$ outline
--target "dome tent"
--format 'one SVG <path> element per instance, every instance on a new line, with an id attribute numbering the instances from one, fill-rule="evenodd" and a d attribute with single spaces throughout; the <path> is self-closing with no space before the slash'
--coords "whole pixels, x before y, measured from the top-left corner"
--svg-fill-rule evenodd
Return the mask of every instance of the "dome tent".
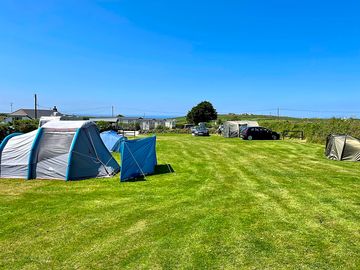
<path id="1" fill-rule="evenodd" d="M 127 138 L 123 136 L 112 130 L 108 130 L 110 131 L 105 131 L 99 134 L 106 147 L 109 151 L 114 152 L 119 152 L 120 144 L 122 140 L 126 139 Z"/>
<path id="2" fill-rule="evenodd" d="M 325 155 L 330 159 L 335 160 L 356 161 L 360 161 L 360 140 L 355 138 L 348 135 L 329 135 L 326 142 Z"/>
<path id="3" fill-rule="evenodd" d="M 5 138 L 0 147 L 0 178 L 52 179 L 73 180 L 97 177 L 104 177 L 116 174 L 120 169 L 119 165 L 106 148 L 99 135 L 99 131 L 94 123 L 89 121 L 52 121 L 47 123 L 37 130 L 25 134 L 19 135 L 18 134 Z"/>

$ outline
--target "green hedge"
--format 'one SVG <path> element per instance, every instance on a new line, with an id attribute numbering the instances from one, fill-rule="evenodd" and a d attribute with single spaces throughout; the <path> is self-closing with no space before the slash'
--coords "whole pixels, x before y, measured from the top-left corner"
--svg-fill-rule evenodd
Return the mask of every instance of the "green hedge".
<path id="1" fill-rule="evenodd" d="M 16 133 L 17 132 L 26 133 L 37 129 L 39 124 L 39 121 L 37 120 L 15 120 L 12 125 L 12 126 Z"/>
<path id="2" fill-rule="evenodd" d="M 346 134 L 350 135 L 354 137 L 360 138 L 360 120 L 356 119 L 339 119 L 333 118 L 331 119 L 320 119 L 278 120 L 260 120 L 259 125 L 266 127 L 278 132 L 282 132 L 286 130 L 300 130 L 304 131 L 304 136 L 307 142 L 319 143 L 323 143 L 326 141 L 326 137 L 330 134 Z"/>
<path id="3" fill-rule="evenodd" d="M 104 121 L 100 121 L 96 122 L 96 124 L 100 132 L 107 131 L 107 130 L 111 130 L 112 126 L 111 123 Z"/>
<path id="4" fill-rule="evenodd" d="M 191 134 L 191 130 L 189 129 L 169 129 L 165 128 L 167 129 L 162 129 L 144 130 L 140 132 L 143 134 Z"/>
<path id="5" fill-rule="evenodd" d="M 0 141 L 1 141 L 9 134 L 15 132 L 26 133 L 37 129 L 38 127 L 38 120 L 16 120 L 11 124 L 13 125 L 7 124 L 0 124 Z"/>
<path id="6" fill-rule="evenodd" d="M 0 142 L 8 135 L 10 131 L 9 130 L 9 125 L 7 124 L 0 124 Z"/>

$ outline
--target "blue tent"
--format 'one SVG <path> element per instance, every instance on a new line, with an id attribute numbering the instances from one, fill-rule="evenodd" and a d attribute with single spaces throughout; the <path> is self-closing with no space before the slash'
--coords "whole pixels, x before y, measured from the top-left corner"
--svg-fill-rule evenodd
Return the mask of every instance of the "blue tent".
<path id="1" fill-rule="evenodd" d="M 120 147 L 121 161 L 121 169 L 120 180 L 123 181 L 134 178 L 154 173 L 155 166 L 157 165 L 156 150 L 156 136 L 153 137 L 134 140 L 123 140 Z"/>
<path id="2" fill-rule="evenodd" d="M 118 132 L 116 132 L 112 130 L 108 130 L 110 131 L 105 131 L 100 134 L 100 136 L 106 147 L 109 151 L 115 152 L 119 152 L 120 146 L 121 141 L 127 138 L 123 136 L 116 133 Z"/>

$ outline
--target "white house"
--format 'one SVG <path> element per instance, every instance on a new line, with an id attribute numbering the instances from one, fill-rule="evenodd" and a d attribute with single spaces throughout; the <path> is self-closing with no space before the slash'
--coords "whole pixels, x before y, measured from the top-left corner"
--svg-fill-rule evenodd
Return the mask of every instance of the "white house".
<path id="1" fill-rule="evenodd" d="M 119 127 L 128 128 L 128 125 L 134 125 L 134 127 L 137 123 L 139 125 L 141 130 L 151 130 L 161 126 L 171 129 L 175 128 L 176 123 L 176 119 L 158 119 L 152 118 L 132 117 L 120 117 L 116 118 L 91 118 L 88 120 L 96 122 L 101 121 L 109 122 Z"/>

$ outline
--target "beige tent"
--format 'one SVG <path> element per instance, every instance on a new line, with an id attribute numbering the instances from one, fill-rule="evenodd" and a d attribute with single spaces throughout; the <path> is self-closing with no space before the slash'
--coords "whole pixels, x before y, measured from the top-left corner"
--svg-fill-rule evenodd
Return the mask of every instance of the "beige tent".
<path id="1" fill-rule="evenodd" d="M 356 161 L 360 161 L 360 140 L 356 138 L 346 135 L 329 135 L 326 143 L 325 154 L 329 159 L 336 160 Z"/>
<path id="2" fill-rule="evenodd" d="M 248 127 L 258 127 L 259 125 L 257 121 L 251 121 L 243 120 L 241 121 L 226 121 L 224 124 L 224 128 L 222 132 L 222 134 L 223 136 L 228 138 L 233 137 L 240 137 L 240 134 L 242 130 Z"/>

